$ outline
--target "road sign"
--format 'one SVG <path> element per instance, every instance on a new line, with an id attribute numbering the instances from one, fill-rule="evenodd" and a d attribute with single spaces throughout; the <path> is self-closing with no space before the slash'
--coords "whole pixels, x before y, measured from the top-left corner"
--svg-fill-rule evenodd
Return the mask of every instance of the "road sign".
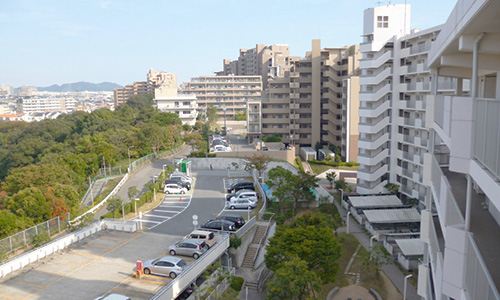
<path id="1" fill-rule="evenodd" d="M 193 225 L 198 225 L 198 221 L 194 220 L 193 221 Z"/>
<path id="2" fill-rule="evenodd" d="M 193 220 L 197 220 L 198 218 L 198 216 L 196 215 L 194 215 L 192 216 Z"/>

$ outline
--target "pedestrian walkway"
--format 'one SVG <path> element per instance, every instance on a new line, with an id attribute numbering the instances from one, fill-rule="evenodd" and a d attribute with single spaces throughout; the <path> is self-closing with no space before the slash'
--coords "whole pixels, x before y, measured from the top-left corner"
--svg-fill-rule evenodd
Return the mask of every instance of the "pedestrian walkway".
<path id="1" fill-rule="evenodd" d="M 382 269 L 384 272 L 401 294 L 403 294 L 404 286 L 405 276 L 397 266 L 394 263 L 383 266 Z M 354 218 L 350 217 L 349 226 L 349 234 L 353 235 L 365 249 L 369 250 L 370 246 L 370 237 L 362 230 L 362 226 L 356 222 Z M 406 300 L 421 300 L 421 297 L 417 293 L 416 288 L 412 285 L 408 283 L 407 286 L 407 291 Z M 347 211 L 340 206 L 335 200 L 334 203 L 346 224 Z M 337 232 L 345 232 L 347 228 L 339 228 Z"/>

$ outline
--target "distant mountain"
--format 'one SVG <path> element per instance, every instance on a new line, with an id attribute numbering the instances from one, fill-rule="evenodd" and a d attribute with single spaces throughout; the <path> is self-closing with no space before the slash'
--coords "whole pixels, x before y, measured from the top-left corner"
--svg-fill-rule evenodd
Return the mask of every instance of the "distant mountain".
<path id="1" fill-rule="evenodd" d="M 86 91 L 112 91 L 117 88 L 122 88 L 124 87 L 116 83 L 106 82 L 98 83 L 98 84 L 86 82 L 76 82 L 74 83 L 70 83 L 59 85 L 55 84 L 47 87 L 37 87 L 38 91 L 61 92 Z"/>

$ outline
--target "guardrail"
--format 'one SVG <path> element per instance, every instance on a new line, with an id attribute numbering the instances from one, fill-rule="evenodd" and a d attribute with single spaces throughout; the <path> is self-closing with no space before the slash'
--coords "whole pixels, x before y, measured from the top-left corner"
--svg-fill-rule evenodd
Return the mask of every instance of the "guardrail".
<path id="1" fill-rule="evenodd" d="M 252 175 L 252 176 L 260 195 L 263 202 L 263 204 L 261 208 L 258 213 L 258 219 L 261 220 L 263 215 L 265 212 L 267 208 L 267 197 L 257 177 L 257 175 L 255 171 L 254 171 Z"/>
<path id="2" fill-rule="evenodd" d="M 129 175 L 129 173 L 128 172 L 106 198 L 91 209 L 81 215 L 77 217 L 73 220 L 71 221 L 70 219 L 69 223 L 71 224 L 79 220 L 84 216 L 90 213 L 93 213 L 100 209 L 106 202 L 114 196 L 128 179 Z"/>
<path id="3" fill-rule="evenodd" d="M 265 233 L 264 234 L 261 238 L 258 245 L 257 250 L 254 256 L 253 260 L 253 264 L 255 267 L 255 263 L 260 252 L 262 245 L 263 241 L 265 241 L 271 224 L 274 216 L 274 213 L 269 220 L 268 224 L 267 224 Z"/>
<path id="4" fill-rule="evenodd" d="M 256 216 L 255 216 L 250 219 L 250 220 L 245 223 L 245 225 L 238 229 L 235 234 L 238 238 L 240 238 L 254 226 L 256 222 Z"/>
<path id="5" fill-rule="evenodd" d="M 229 246 L 229 235 L 225 235 L 219 243 L 218 243 L 192 264 L 174 280 L 170 282 L 170 283 L 159 291 L 156 295 L 151 298 L 151 300 L 169 300 L 174 299 L 187 287 L 201 275 L 208 266 L 209 266 L 223 254 Z"/>

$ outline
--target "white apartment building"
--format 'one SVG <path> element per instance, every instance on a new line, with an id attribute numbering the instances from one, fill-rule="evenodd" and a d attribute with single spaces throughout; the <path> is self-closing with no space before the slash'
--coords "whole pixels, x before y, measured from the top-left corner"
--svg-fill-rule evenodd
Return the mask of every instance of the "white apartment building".
<path id="1" fill-rule="evenodd" d="M 403 5 L 388 5 L 365 10 L 364 38 L 365 42 L 360 47 L 364 57 L 360 62 L 361 76 L 360 107 L 359 111 L 360 121 L 358 129 L 360 134 L 358 144 L 359 150 L 358 161 L 361 165 L 358 174 L 359 183 L 356 191 L 363 194 L 383 192 L 386 184 L 390 183 L 399 185 L 401 193 L 407 198 L 414 198 L 424 202 L 426 195 L 426 188 L 423 182 L 423 172 L 424 154 L 428 152 L 429 131 L 425 123 L 426 109 L 425 96 L 430 94 L 431 75 L 427 65 L 427 56 L 431 45 L 441 31 L 439 26 L 423 30 L 410 30 L 410 7 Z M 452 93 L 456 87 L 456 80 L 439 77 L 440 87 L 437 92 L 441 94 Z"/>
<path id="2" fill-rule="evenodd" d="M 431 71 L 431 95 L 426 96 L 426 115 L 425 124 L 429 131 L 429 153 L 424 155 L 424 183 L 428 186 L 425 209 L 422 213 L 421 238 L 427 245 L 423 263 L 419 268 L 418 293 L 426 299 L 500 299 L 498 288 L 500 282 L 500 87 L 500 2 L 495 0 L 459 0 L 429 51 L 427 64 Z M 439 95 L 438 91 L 442 88 L 441 76 L 457 82 L 457 88 L 453 95 L 447 96 Z"/>
<path id="3" fill-rule="evenodd" d="M 34 114 L 32 113 L 55 111 L 61 111 L 65 110 L 65 98 L 41 97 L 36 97 L 34 98 L 26 98 L 18 100 L 21 107 L 21 112 L 26 114 L 29 113 Z"/>
<path id="4" fill-rule="evenodd" d="M 157 72 L 158 77 L 162 78 L 161 82 L 159 82 L 159 87 L 155 88 L 154 93 L 154 101 L 158 111 L 176 113 L 179 117 L 183 124 L 187 124 L 192 126 L 195 124 L 198 115 L 196 97 L 195 95 L 178 95 L 177 90 L 177 76 L 174 74 L 163 72 L 161 74 Z"/>

